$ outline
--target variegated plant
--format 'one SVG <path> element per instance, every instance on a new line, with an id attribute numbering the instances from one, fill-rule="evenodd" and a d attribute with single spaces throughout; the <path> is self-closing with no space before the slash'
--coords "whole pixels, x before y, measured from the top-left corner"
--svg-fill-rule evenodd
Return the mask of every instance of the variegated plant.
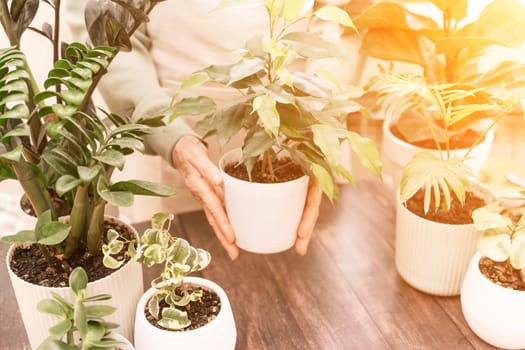
<path id="1" fill-rule="evenodd" d="M 115 168 L 122 169 L 127 155 L 135 151 L 143 151 L 142 137 L 151 127 L 163 124 L 159 118 L 130 123 L 127 119 L 110 113 L 98 112 L 90 99 L 98 83 L 119 51 L 131 50 L 130 36 L 147 19 L 147 15 L 160 0 L 149 0 L 128 2 L 117 0 L 90 0 L 86 6 L 86 24 L 94 47 L 79 43 L 66 44 L 61 52 L 60 24 L 61 0 L 0 0 L 0 21 L 11 47 L 0 50 L 0 180 L 14 179 L 19 182 L 39 219 L 36 229 L 2 237 L 2 241 L 10 243 L 37 243 L 47 259 L 58 256 L 62 259 L 71 257 L 79 247 L 87 248 L 91 254 L 99 255 L 103 235 L 104 207 L 108 203 L 118 206 L 131 206 L 135 194 L 167 196 L 175 193 L 172 189 L 153 183 L 135 180 L 112 183 L 111 176 Z M 43 86 L 39 86 L 32 73 L 26 56 L 21 47 L 21 39 L 27 28 L 35 31 L 52 45 L 53 65 Z M 57 217 L 50 193 L 56 193 L 65 200 L 71 215 L 67 229 L 56 223 Z M 41 29 L 29 27 L 41 3 L 54 11 L 54 27 L 46 22 Z"/>
<path id="2" fill-rule="evenodd" d="M 134 242 L 123 239 L 113 230 L 108 230 L 108 243 L 103 248 L 105 264 L 116 268 L 122 263 L 111 256 L 118 253 L 128 244 L 128 251 L 136 261 L 149 267 L 159 264 L 164 265 L 159 277 L 151 282 L 152 287 L 156 289 L 156 293 L 148 302 L 149 313 L 156 319 L 159 325 L 165 328 L 175 330 L 186 328 L 191 324 L 186 312 L 181 309 L 193 301 L 198 301 L 202 296 L 202 289 L 189 292 L 184 283 L 184 277 L 193 272 L 200 271 L 207 267 L 211 259 L 210 253 L 202 249 L 192 247 L 186 240 L 171 235 L 169 231 L 173 215 L 158 213 L 152 217 L 151 226 L 142 235 L 138 249 L 135 249 Z M 163 301 L 169 306 L 160 307 Z"/>
<path id="3" fill-rule="evenodd" d="M 380 155 L 372 141 L 346 129 L 345 122 L 349 113 L 362 109 L 355 99 L 362 94 L 361 90 L 340 83 L 335 77 L 325 70 L 320 70 L 310 73 L 294 69 L 294 64 L 299 62 L 331 57 L 339 55 L 339 48 L 314 32 L 298 30 L 298 26 L 305 25 L 311 20 L 330 21 L 355 29 L 348 13 L 334 6 L 324 6 L 312 11 L 314 0 L 271 0 L 239 1 L 224 0 L 220 6 L 259 6 L 268 13 L 269 31 L 265 37 L 256 36 L 240 50 L 241 58 L 234 64 L 222 66 L 212 65 L 191 75 L 183 82 L 179 92 L 210 82 L 237 89 L 240 97 L 219 107 L 207 96 L 184 98 L 173 104 L 173 117 L 188 115 L 205 115 L 198 125 L 207 131 L 207 135 L 216 135 L 221 146 L 242 130 L 246 132 L 242 149 L 243 153 L 242 160 L 250 174 L 256 161 L 262 159 L 269 178 L 274 177 L 270 161 L 283 151 L 289 154 L 293 162 L 301 166 L 304 172 L 318 180 L 323 191 L 331 199 L 338 195 L 334 179 L 338 175 L 352 182 L 352 176 L 342 163 L 340 143 L 347 140 L 361 162 L 376 175 L 381 176 Z"/>
<path id="4" fill-rule="evenodd" d="M 501 262 L 508 261 L 514 269 L 521 270 L 522 277 L 525 281 L 525 215 L 523 215 L 523 207 L 520 213 L 521 217 L 517 220 L 513 220 L 507 215 L 501 214 L 501 207 L 493 205 L 479 208 L 474 211 L 472 215 L 476 229 L 482 231 L 483 235 L 478 242 L 478 251 L 483 255 L 496 262 Z"/>

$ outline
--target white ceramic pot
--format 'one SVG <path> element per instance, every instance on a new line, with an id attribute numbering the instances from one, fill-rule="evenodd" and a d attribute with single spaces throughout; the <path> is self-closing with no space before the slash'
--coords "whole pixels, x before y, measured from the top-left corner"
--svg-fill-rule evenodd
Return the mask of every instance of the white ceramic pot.
<path id="1" fill-rule="evenodd" d="M 113 273 L 99 280 L 89 282 L 86 291 L 86 295 L 105 294 L 113 295 L 111 300 L 102 302 L 113 306 L 117 308 L 116 312 L 106 318 L 107 321 L 116 323 L 120 325 L 115 331 L 132 340 L 133 335 L 134 315 L 136 304 L 144 292 L 142 272 L 142 266 L 131 260 Z M 9 268 L 11 259 L 15 246 L 11 246 L 8 251 L 6 264 L 22 318 L 31 347 L 35 350 L 48 335 L 48 329 L 58 323 L 58 318 L 48 314 L 39 312 L 36 307 L 39 301 L 52 298 L 51 291 L 68 300 L 72 300 L 69 287 L 58 288 L 52 287 L 43 287 L 29 283 L 20 278 Z M 121 222 L 121 224 L 126 225 L 138 237 L 136 230 L 131 226 Z M 119 220 L 115 218 L 106 217 L 106 220 Z"/>
<path id="2" fill-rule="evenodd" d="M 414 146 L 401 140 L 392 134 L 390 129 L 391 123 L 386 120 L 383 125 L 382 157 L 383 171 L 386 180 L 394 195 L 398 189 L 401 180 L 404 167 L 412 158 L 416 153 L 423 152 L 431 153 L 439 156 L 439 151 Z M 474 147 L 465 163 L 468 166 L 477 174 L 488 159 L 494 138 L 494 130 L 487 133 L 485 138 L 481 143 Z M 457 158 L 464 157 L 468 151 L 468 148 L 451 151 L 451 156 Z"/>
<path id="3" fill-rule="evenodd" d="M 185 283 L 206 288 L 215 292 L 219 297 L 221 301 L 221 308 L 217 317 L 203 327 L 187 331 L 171 331 L 158 328 L 151 324 L 145 317 L 145 308 L 149 300 L 155 294 L 155 289 L 149 288 L 140 299 L 136 309 L 135 326 L 135 337 L 134 342 L 136 350 L 157 350 L 180 349 L 205 350 L 213 349 L 216 350 L 232 350 L 235 348 L 237 332 L 232 310 L 227 296 L 224 290 L 217 284 L 207 279 L 196 277 L 185 277 Z"/>
<path id="4" fill-rule="evenodd" d="M 401 277 L 409 284 L 420 291 L 439 296 L 450 296 L 459 295 L 462 281 L 470 260 L 476 251 L 477 243 L 481 233 L 475 229 L 474 224 L 447 224 L 431 221 L 418 216 L 407 209 L 398 199 L 396 209 L 395 261 L 397 270 Z M 472 191 L 489 201 L 493 196 L 488 189 L 473 185 Z"/>
<path id="5" fill-rule="evenodd" d="M 289 249 L 294 245 L 296 238 L 296 231 L 301 218 L 305 203 L 309 177 L 305 176 L 288 182 L 266 184 L 250 182 L 237 179 L 225 173 L 223 169 L 224 165 L 234 162 L 238 162 L 241 158 L 241 149 L 234 149 L 223 156 L 219 162 L 223 178 L 226 210 L 236 236 L 236 244 L 243 250 L 258 253 L 275 253 Z"/>
<path id="6" fill-rule="evenodd" d="M 463 314 L 470 328 L 484 341 L 494 346 L 506 349 L 525 349 L 525 333 L 524 329 L 525 319 L 525 291 L 516 291 L 495 284 L 488 279 L 480 272 L 479 267 L 480 254 L 476 253 L 470 263 L 461 290 L 461 303 Z"/>

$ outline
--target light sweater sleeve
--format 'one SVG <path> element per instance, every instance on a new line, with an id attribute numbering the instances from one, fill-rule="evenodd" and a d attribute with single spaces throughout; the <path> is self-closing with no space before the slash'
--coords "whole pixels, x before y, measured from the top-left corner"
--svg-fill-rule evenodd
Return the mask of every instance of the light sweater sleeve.
<path id="1" fill-rule="evenodd" d="M 171 100 L 170 92 L 160 86 L 155 66 L 149 53 L 150 40 L 143 25 L 131 38 L 133 48 L 132 52 L 122 52 L 118 54 L 110 66 L 108 73 L 101 79 L 98 88 L 107 105 L 113 113 L 130 117 L 133 121 L 143 118 L 158 116 L 166 113 Z M 184 120 L 180 118 L 163 127 L 157 128 L 150 134 L 144 137 L 145 144 L 147 153 L 160 155 L 172 165 L 172 150 L 177 141 L 184 135 L 193 135 L 198 137 Z M 87 0 L 66 0 L 66 17 L 74 41 L 86 42 L 89 40 L 84 20 L 84 11 Z"/>

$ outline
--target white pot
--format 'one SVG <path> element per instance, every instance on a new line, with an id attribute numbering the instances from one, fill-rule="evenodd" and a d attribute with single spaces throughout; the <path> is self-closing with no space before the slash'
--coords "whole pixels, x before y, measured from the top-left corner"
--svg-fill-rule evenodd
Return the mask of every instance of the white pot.
<path id="1" fill-rule="evenodd" d="M 218 350 L 232 350 L 235 348 L 237 332 L 232 310 L 227 296 L 224 290 L 217 284 L 207 279 L 195 277 L 185 277 L 185 283 L 206 288 L 215 292 L 219 297 L 221 301 L 221 308 L 217 317 L 203 327 L 187 331 L 171 331 L 158 328 L 151 324 L 145 317 L 145 308 L 149 300 L 154 294 L 156 290 L 152 288 L 146 291 L 140 299 L 136 309 L 135 326 L 135 337 L 134 342 L 136 350 L 159 350 L 178 349 L 207 350 L 211 349 Z"/>
<path id="2" fill-rule="evenodd" d="M 144 291 L 142 273 L 142 266 L 131 260 L 113 273 L 99 280 L 89 282 L 85 295 L 106 294 L 112 295 L 112 299 L 100 303 L 112 305 L 117 308 L 116 312 L 106 318 L 107 321 L 116 323 L 120 325 L 115 331 L 129 339 L 133 338 L 134 313 L 137 302 Z M 15 274 L 10 268 L 10 263 L 15 246 L 11 246 L 8 251 L 6 264 L 22 318 L 31 347 L 35 350 L 48 335 L 48 329 L 58 323 L 59 319 L 55 316 L 37 311 L 37 304 L 43 299 L 52 299 L 51 291 L 67 300 L 72 301 L 70 287 L 57 288 L 53 287 L 43 287 L 26 282 Z M 121 222 L 130 228 L 138 238 L 138 234 L 133 227 Z M 106 217 L 106 220 L 111 219 L 121 221 L 117 219 Z"/>
<path id="3" fill-rule="evenodd" d="M 303 212 L 308 185 L 308 177 L 304 176 L 288 182 L 264 184 L 245 181 L 233 177 L 224 172 L 223 168 L 227 163 L 238 162 L 241 158 L 241 149 L 234 149 L 223 156 L 219 162 L 223 178 L 226 210 L 236 236 L 236 244 L 243 250 L 258 253 L 275 253 L 289 249 L 294 245 L 296 238 L 296 231 Z"/>
<path id="4" fill-rule="evenodd" d="M 431 221 L 418 216 L 407 209 L 398 199 L 396 207 L 396 224 L 395 261 L 398 273 L 409 284 L 419 290 L 430 294 L 442 296 L 450 296 L 459 295 L 462 281 L 471 258 L 475 254 L 478 240 L 481 233 L 475 229 L 474 224 L 447 224 Z M 476 186 L 472 186 L 472 191 L 489 201 L 492 196 L 488 189 Z"/>
<path id="5" fill-rule="evenodd" d="M 480 254 L 476 253 L 470 263 L 461 290 L 461 302 L 463 314 L 470 328 L 484 341 L 494 346 L 506 349 L 520 349 L 525 348 L 525 291 L 516 291 L 497 285 L 489 280 L 480 272 L 479 267 Z"/>
<path id="6" fill-rule="evenodd" d="M 391 123 L 386 120 L 383 125 L 382 157 L 383 173 L 394 194 L 395 194 L 400 184 L 404 167 L 412 158 L 416 153 L 423 152 L 431 153 L 439 156 L 439 151 L 414 146 L 409 143 L 405 142 L 393 135 L 390 129 Z M 494 138 L 494 131 L 490 130 L 487 134 L 484 140 L 473 148 L 465 164 L 472 169 L 476 175 L 488 159 Z M 469 148 L 451 150 L 451 156 L 455 158 L 461 158 L 465 156 Z"/>

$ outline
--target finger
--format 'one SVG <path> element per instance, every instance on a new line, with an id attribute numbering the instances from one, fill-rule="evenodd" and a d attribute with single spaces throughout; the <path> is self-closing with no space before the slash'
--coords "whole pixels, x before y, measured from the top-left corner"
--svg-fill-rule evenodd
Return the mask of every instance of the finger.
<path id="1" fill-rule="evenodd" d="M 214 216 L 209 209 L 205 208 L 204 209 L 205 214 L 210 225 L 214 231 L 219 241 L 229 256 L 231 260 L 235 260 L 239 254 L 239 249 L 234 243 L 227 240 L 225 236 L 221 233 L 215 220 Z"/>
<path id="2" fill-rule="evenodd" d="M 297 238 L 295 246 L 296 252 L 301 255 L 305 255 L 316 223 L 319 215 L 319 210 L 322 197 L 322 192 L 317 181 L 311 180 L 309 184 L 305 206 L 302 217 L 297 230 Z"/>
<path id="3" fill-rule="evenodd" d="M 210 160 L 206 150 L 203 146 L 192 150 L 191 155 L 188 159 L 188 161 L 200 174 L 204 178 L 208 179 L 213 185 L 217 186 L 221 185 L 223 181 L 221 172 L 215 164 Z"/>
<path id="4" fill-rule="evenodd" d="M 215 228 L 216 232 L 222 235 L 228 242 L 233 243 L 235 240 L 235 236 L 232 228 L 225 211 L 222 200 L 215 192 L 211 185 L 198 174 L 194 173 L 188 177 L 187 185 L 190 190 L 201 202 L 204 208 L 208 210 L 213 219 L 216 226 Z"/>

